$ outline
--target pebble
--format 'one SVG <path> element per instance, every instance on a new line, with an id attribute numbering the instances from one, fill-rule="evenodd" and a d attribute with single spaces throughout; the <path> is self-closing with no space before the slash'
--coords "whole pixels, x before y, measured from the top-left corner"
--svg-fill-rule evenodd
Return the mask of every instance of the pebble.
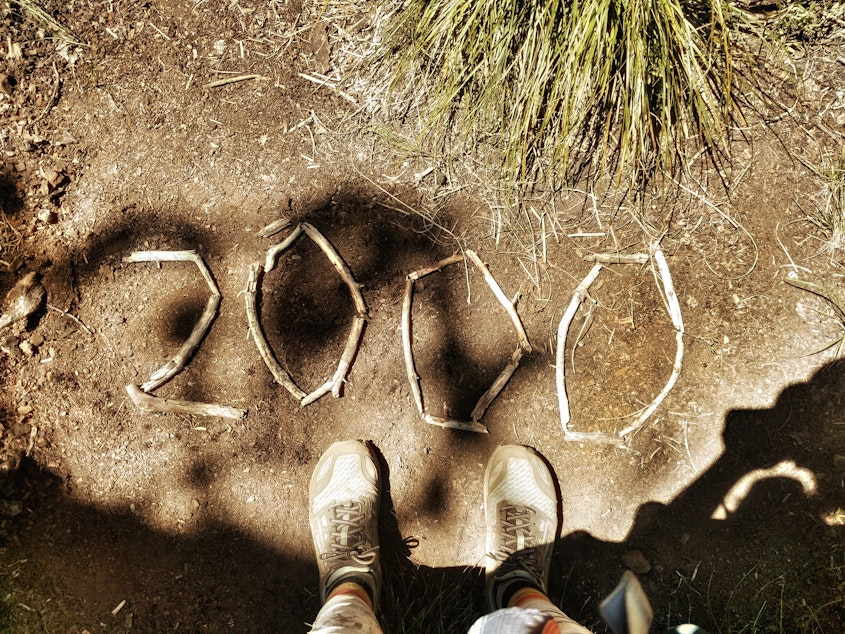
<path id="1" fill-rule="evenodd" d="M 52 168 L 48 168 L 43 171 L 45 181 L 49 187 L 49 191 L 52 192 L 60 185 L 64 178 L 64 174 L 62 172 Z"/>
<path id="2" fill-rule="evenodd" d="M 646 574 L 651 571 L 652 567 L 649 561 L 639 549 L 632 549 L 623 554 L 621 558 L 624 565 L 636 574 L 641 575 Z"/>
<path id="3" fill-rule="evenodd" d="M 18 337 L 12 336 L 8 336 L 0 342 L 0 351 L 10 356 L 14 356 L 20 354 L 19 341 Z"/>
<path id="4" fill-rule="evenodd" d="M 54 210 L 46 209 L 46 208 L 40 210 L 37 215 L 38 219 L 42 222 L 48 224 L 54 224 L 58 221 L 58 217 Z"/>

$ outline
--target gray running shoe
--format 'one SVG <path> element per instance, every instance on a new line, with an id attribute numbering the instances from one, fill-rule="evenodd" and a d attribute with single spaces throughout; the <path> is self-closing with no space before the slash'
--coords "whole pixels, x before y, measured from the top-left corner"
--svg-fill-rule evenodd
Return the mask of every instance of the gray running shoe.
<path id="1" fill-rule="evenodd" d="M 558 502 L 553 477 L 547 465 L 534 450 L 524 446 L 507 445 L 497 448 L 489 459 L 485 474 L 484 489 L 486 524 L 486 597 L 491 610 L 504 608 L 505 595 L 515 581 L 520 585 L 531 585 L 546 593 L 553 544 L 558 534 Z"/>
<path id="2" fill-rule="evenodd" d="M 342 582 L 353 581 L 363 586 L 370 592 L 375 609 L 381 589 L 381 572 L 378 548 L 379 472 L 378 463 L 367 445 L 357 440 L 334 443 L 324 453 L 315 468 L 309 488 L 309 519 L 319 567 L 321 599 L 324 603 L 331 590 Z"/>

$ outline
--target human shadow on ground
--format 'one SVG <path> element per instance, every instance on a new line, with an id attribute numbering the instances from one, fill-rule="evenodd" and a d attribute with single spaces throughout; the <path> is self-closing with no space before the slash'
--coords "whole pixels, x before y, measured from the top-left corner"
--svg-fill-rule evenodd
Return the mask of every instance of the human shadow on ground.
<path id="1" fill-rule="evenodd" d="M 845 378 L 841 364 L 827 364 L 807 382 L 788 387 L 771 409 L 731 411 L 724 430 L 725 451 L 717 461 L 671 503 L 643 505 L 626 540 L 620 543 L 602 542 L 585 533 L 569 534 L 556 544 L 548 594 L 565 611 L 598 632 L 605 631 L 597 617 L 597 602 L 611 591 L 624 570 L 620 557 L 631 548 L 641 549 L 652 568 L 639 576 L 656 612 L 656 630 L 684 622 L 694 622 L 713 632 L 738 631 L 753 621 L 757 627 L 780 626 L 785 631 L 841 631 L 845 616 L 842 599 L 843 527 L 823 521 L 843 509 L 842 474 L 833 467 L 832 452 L 843 446 Z M 211 521 L 190 534 L 175 535 L 153 530 L 136 514 L 98 509 L 74 502 L 56 477 L 27 461 L 18 476 L 40 491 L 39 502 L 4 527 L 4 581 L 16 581 L 0 612 L 0 622 L 12 631 L 50 626 L 50 611 L 72 601 L 85 607 L 68 613 L 90 615 L 89 629 L 103 622 L 111 631 L 166 631 L 183 624 L 179 631 L 304 631 L 319 609 L 316 563 L 309 557 L 279 552 L 259 543 L 233 526 Z M 413 538 L 399 534 L 390 489 L 389 465 L 382 464 L 385 480 L 380 529 L 385 580 L 382 602 L 385 631 L 461 631 L 483 612 L 483 571 L 477 567 L 429 568 L 411 562 Z M 769 476 L 744 488 L 744 497 L 727 495 L 752 474 L 764 474 Z M 112 612 L 124 599 L 128 603 L 113 616 Z"/>
<path id="2" fill-rule="evenodd" d="M 612 591 L 628 565 L 644 565 L 638 575 L 654 609 L 656 633 L 683 623 L 695 623 L 712 632 L 757 631 L 845 632 L 845 477 L 833 458 L 845 450 L 845 363 L 829 363 L 817 371 L 807 382 L 788 386 L 770 409 L 730 411 L 723 432 L 724 452 L 705 472 L 668 504 L 650 503 L 641 506 L 626 539 L 618 543 L 599 540 L 584 531 L 566 535 L 556 543 L 548 594 L 564 611 L 597 632 L 608 631 L 598 616 L 598 603 Z M 411 564 L 407 544 L 399 539 L 394 525 L 383 531 L 387 595 L 397 606 L 384 615 L 386 631 L 403 631 L 402 622 L 427 624 L 421 631 L 461 631 L 483 612 L 483 570 L 477 567 L 432 569 Z M 630 558 L 635 550 L 644 555 L 637 564 Z M 478 540 L 484 542 L 484 527 L 478 527 Z"/>
<path id="3" fill-rule="evenodd" d="M 585 533 L 570 534 L 558 543 L 556 567 L 567 572 L 570 580 L 562 598 L 588 622 L 595 616 L 597 601 L 610 592 L 624 570 L 623 557 L 635 549 L 644 554 L 652 569 L 640 577 L 655 609 L 656 620 L 662 627 L 692 621 L 713 632 L 738 631 L 753 626 L 764 632 L 767 627 L 784 627 L 780 631 L 842 631 L 845 626 L 845 598 L 842 594 L 845 566 L 844 521 L 845 491 L 842 471 L 834 466 L 834 457 L 845 449 L 845 365 L 831 362 L 817 371 L 807 382 L 792 385 L 783 390 L 772 409 L 734 410 L 727 414 L 723 434 L 724 450 L 720 457 L 697 479 L 668 504 L 650 503 L 642 506 L 626 539 L 621 544 L 600 541 Z M 552 584 L 552 593 L 561 593 L 560 584 Z"/>
<path id="4" fill-rule="evenodd" d="M 623 543 L 602 542 L 583 532 L 566 536 L 557 544 L 549 595 L 570 614 L 592 627 L 598 626 L 596 603 L 609 593 L 623 572 L 622 555 L 636 547 L 652 565 L 641 577 L 661 626 L 692 620 L 716 632 L 756 621 L 799 631 L 811 619 L 823 624 L 818 631 L 842 631 L 843 535 L 840 510 L 845 506 L 841 471 L 834 469 L 832 456 L 843 452 L 845 381 L 841 364 L 828 364 L 805 383 L 789 386 L 769 410 L 735 410 L 726 417 L 723 455 L 670 504 L 644 504 Z M 173 628 L 255 632 L 302 631 L 319 609 L 316 564 L 308 557 L 273 550 L 220 520 L 200 526 L 189 535 L 173 535 L 149 528 L 138 515 L 80 504 L 57 482 L 37 506 L 8 520 L 3 580 L 16 579 L 14 603 L 5 602 L 0 618 L 19 619 L 23 629 L 37 630 L 50 615 L 42 606 L 90 605 L 91 622 L 79 628 L 104 622 L 126 628 L 129 613 L 134 631 L 160 631 Z M 432 613 L 446 631 L 458 631 L 481 612 L 482 571 L 478 568 L 416 566 L 408 557 L 408 543 L 388 525 L 383 533 L 385 566 L 389 589 L 383 604 L 391 624 Z M 324 204 L 297 218 L 314 222 L 335 242 L 339 237 L 369 239 L 369 249 L 349 265 L 372 296 L 390 304 L 401 301 L 405 248 L 413 247 L 422 267 L 450 252 L 365 213 L 347 211 L 365 200 L 353 192 L 343 204 L 327 210 Z M 58 284 L 91 284 L 118 266 L 120 257 L 149 237 L 148 227 L 153 223 L 171 248 L 203 247 L 214 265 L 228 246 L 202 226 L 168 221 L 164 212 L 153 217 L 138 210 L 129 210 L 72 254 L 74 261 L 54 264 L 45 284 L 52 293 Z M 741 504 L 721 510 L 726 495 L 748 474 L 769 469 L 769 477 L 750 486 Z M 479 441 L 447 431 L 458 452 L 478 454 Z M 205 486 L 214 478 L 214 466 L 199 462 L 193 476 Z M 54 476 L 31 465 L 21 468 L 31 479 L 52 481 Z M 339 313 L 327 328 L 346 332 L 345 313 Z M 174 312 L 197 310 L 174 301 Z M 128 604 L 112 618 L 111 611 L 125 598 Z M 51 545 L 31 556 L 35 543 Z M 793 476 L 779 466 L 794 462 Z M 808 494 L 807 481 L 815 482 L 815 494 Z M 277 394 L 277 388 L 267 384 L 267 394 Z M 277 429 L 268 424 L 268 437 Z"/>
<path id="5" fill-rule="evenodd" d="M 210 521 L 191 533 L 182 534 L 159 531 L 146 525 L 140 513 L 100 509 L 74 501 L 59 478 L 28 461 L 13 476 L 15 485 L 4 487 L 4 495 L 14 491 L 25 509 L 15 519 L 4 518 L 0 541 L 3 563 L 0 574 L 5 589 L 0 604 L 0 631 L 135 631 L 144 632 L 189 631 L 217 632 L 226 631 L 259 632 L 302 631 L 315 608 L 316 572 L 312 561 L 262 545 L 239 529 L 222 522 Z"/>

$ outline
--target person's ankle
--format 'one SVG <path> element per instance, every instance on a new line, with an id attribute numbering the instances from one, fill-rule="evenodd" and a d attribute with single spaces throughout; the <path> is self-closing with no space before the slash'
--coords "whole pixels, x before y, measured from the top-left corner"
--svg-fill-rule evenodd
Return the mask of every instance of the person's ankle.
<path id="1" fill-rule="evenodd" d="M 504 585 L 496 589 L 494 593 L 498 600 L 497 602 L 500 608 L 505 608 L 516 607 L 520 602 L 529 598 L 547 598 L 542 589 L 524 579 L 514 579 L 504 582 Z"/>
<path id="2" fill-rule="evenodd" d="M 352 595 L 364 601 L 371 610 L 373 607 L 373 599 L 370 594 L 369 590 L 366 586 L 355 581 L 343 581 L 332 588 L 327 596 L 327 601 L 333 597 L 341 595 Z"/>
<path id="3" fill-rule="evenodd" d="M 550 601 L 547 595 L 540 589 L 530 585 L 526 585 L 515 590 L 510 596 L 508 603 L 508 607 L 519 607 L 525 602 L 531 600 L 539 600 Z"/>

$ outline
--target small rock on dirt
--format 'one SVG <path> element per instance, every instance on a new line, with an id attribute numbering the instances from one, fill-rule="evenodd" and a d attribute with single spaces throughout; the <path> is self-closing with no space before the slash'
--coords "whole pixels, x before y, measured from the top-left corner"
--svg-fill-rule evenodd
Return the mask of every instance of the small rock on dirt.
<path id="1" fill-rule="evenodd" d="M 646 574 L 651 571 L 652 567 L 649 561 L 639 549 L 631 549 L 622 555 L 621 560 L 626 567 L 636 574 L 641 575 Z"/>
<path id="2" fill-rule="evenodd" d="M 58 220 L 58 215 L 52 210 L 46 208 L 39 211 L 37 215 L 38 219 L 42 222 L 48 224 L 55 224 Z"/>

